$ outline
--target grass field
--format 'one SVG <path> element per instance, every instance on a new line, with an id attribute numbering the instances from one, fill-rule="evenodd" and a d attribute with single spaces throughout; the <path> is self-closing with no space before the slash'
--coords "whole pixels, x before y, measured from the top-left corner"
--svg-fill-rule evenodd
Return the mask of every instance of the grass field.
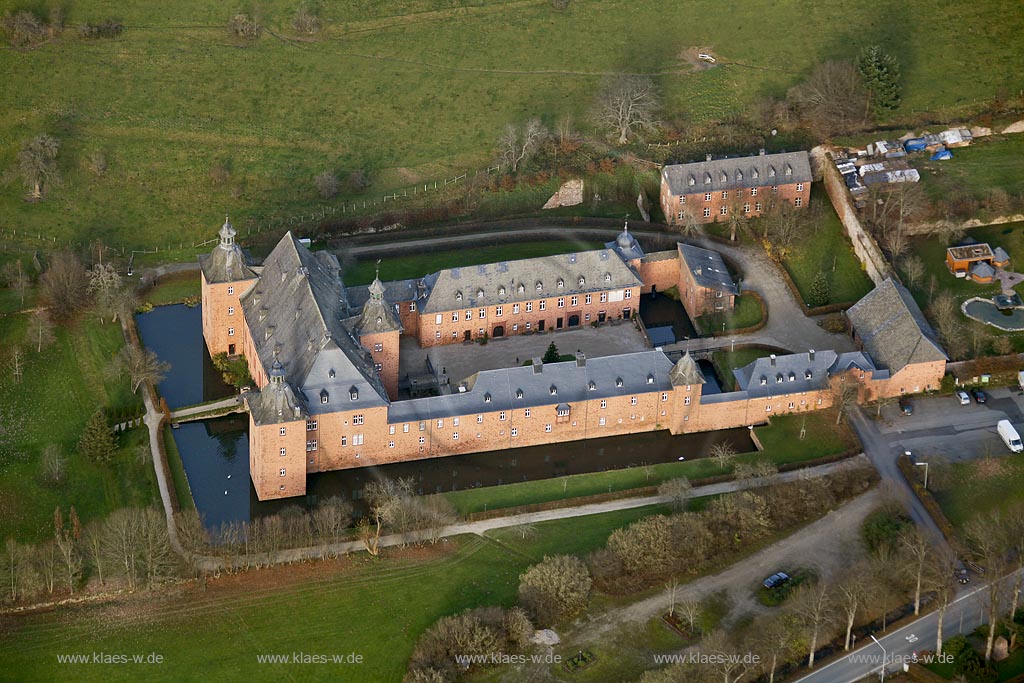
<path id="1" fill-rule="evenodd" d="M 911 157 L 913 166 L 920 171 L 923 186 L 930 198 L 939 199 L 958 192 L 963 192 L 983 200 L 990 188 L 1002 188 L 1012 195 L 1020 195 L 1024 190 L 1024 164 L 1020 163 L 1024 155 L 1024 135 L 1010 135 L 981 138 L 968 147 L 951 150 L 954 159 L 943 161 L 930 161 L 927 155 Z"/>
<path id="2" fill-rule="evenodd" d="M 530 539 L 519 541 L 514 529 L 497 532 L 498 543 L 479 538 L 457 537 L 444 544 L 449 550 L 429 547 L 412 552 L 412 558 L 390 557 L 374 561 L 360 554 L 333 564 L 318 564 L 250 573 L 236 580 L 212 581 L 210 590 L 193 589 L 184 596 L 141 598 L 139 604 L 88 607 L 0 621 L 0 658 L 19 681 L 48 681 L 69 677 L 82 681 L 134 681 L 152 674 L 155 665 L 61 667 L 55 660 L 56 653 L 124 652 L 165 655 L 158 672 L 162 679 L 190 680 L 201 670 L 203 678 L 233 681 L 296 677 L 311 681 L 400 682 L 415 639 L 437 618 L 470 607 L 493 604 L 510 605 L 515 601 L 519 573 L 547 553 L 587 553 L 603 545 L 613 530 L 662 508 L 649 508 L 537 524 Z M 364 657 L 362 665 L 307 665 L 298 674 L 294 664 L 259 664 L 256 654 L 290 653 L 297 650 L 330 655 L 354 652 Z M 197 647 L 196 636 L 202 633 L 203 646 Z"/>
<path id="3" fill-rule="evenodd" d="M 830 288 L 830 303 L 844 303 L 856 301 L 872 290 L 873 285 L 856 256 L 841 223 L 824 190 L 820 183 L 813 183 L 811 201 L 820 204 L 822 221 L 820 228 L 803 237 L 783 262 L 806 303 L 815 277 L 819 272 L 825 272 L 828 277 Z"/>
<path id="4" fill-rule="evenodd" d="M 974 517 L 983 515 L 995 510 L 1002 511 L 1024 504 L 1024 462 L 1007 454 L 999 454 L 993 459 L 985 462 L 975 461 L 949 464 L 941 467 L 931 485 L 934 494 L 947 518 L 958 530 L 962 530 L 964 524 Z"/>
<path id="5" fill-rule="evenodd" d="M 141 301 L 155 306 L 180 303 L 191 297 L 199 299 L 201 295 L 201 284 L 199 271 L 190 271 L 183 273 L 171 275 L 161 278 L 157 285 L 140 296 Z"/>
<path id="6" fill-rule="evenodd" d="M 904 86 L 900 116 L 926 111 L 950 114 L 990 99 L 1000 88 L 1014 94 L 1023 86 L 1020 40 L 1024 19 L 1013 0 L 955 4 L 926 0 L 899 3 L 785 2 L 726 5 L 708 0 L 686 3 L 635 2 L 627 8 L 615 0 L 576 0 L 566 12 L 555 11 L 547 0 L 397 0 L 385 3 L 350 0 L 322 4 L 325 29 L 315 40 L 295 40 L 288 21 L 297 4 L 292 0 L 259 2 L 258 17 L 267 30 L 257 42 L 244 47 L 226 34 L 225 23 L 239 8 L 208 1 L 114 3 L 110 0 L 83 0 L 67 7 L 67 32 L 32 51 L 4 51 L 0 59 L 10 97 L 0 124 L 0 168 L 11 164 L 22 141 L 44 131 L 62 140 L 60 163 L 64 181 L 43 203 L 24 203 L 22 185 L 11 179 L 0 190 L 0 210 L 7 226 L 83 242 L 99 237 L 114 245 L 151 246 L 210 238 L 226 210 L 240 223 L 267 214 L 291 215 L 321 204 L 310 181 L 317 172 L 331 167 L 344 179 L 352 169 L 368 169 L 373 194 L 486 166 L 493 158 L 495 142 L 506 123 L 540 115 L 549 125 L 568 113 L 586 129 L 586 112 L 606 73 L 628 71 L 654 74 L 664 96 L 666 118 L 700 121 L 727 117 L 765 94 L 781 96 L 822 60 L 854 57 L 864 34 L 884 46 L 900 60 Z M 128 28 L 118 39 L 87 41 L 77 38 L 76 25 L 113 16 Z M 682 49 L 709 45 L 720 59 L 718 68 L 695 71 L 680 59 Z M 936 38 L 933 25 L 919 18 L 941 15 L 944 25 L 957 26 L 957 49 Z M 84 167 L 87 155 L 103 150 L 109 171 L 98 177 Z M 217 164 L 229 171 L 226 180 L 214 182 L 209 171 Z M 17 0 L 0 0 L 0 11 L 23 7 Z"/>
<path id="7" fill-rule="evenodd" d="M 663 463 L 649 466 L 582 474 L 550 479 L 457 491 L 443 494 L 462 515 L 469 513 L 651 486 L 655 486 L 668 479 L 685 476 L 693 482 L 732 471 L 732 466 L 723 471 L 710 457 L 687 461 Z M 769 460 L 779 465 L 813 459 L 845 451 L 857 442 L 846 427 L 836 427 L 834 411 L 818 411 L 800 415 L 773 417 L 770 425 L 754 429 L 765 447 L 765 451 L 742 454 L 736 457 L 736 463 Z M 803 440 L 797 438 L 806 417 L 806 434 Z"/>
<path id="8" fill-rule="evenodd" d="M 417 253 L 382 259 L 380 267 L 380 276 L 383 281 L 388 281 L 417 278 L 447 268 L 491 263 L 499 261 L 523 259 L 602 248 L 604 243 L 581 240 L 554 240 L 501 244 Z M 343 273 L 345 284 L 349 286 L 368 284 L 373 280 L 377 259 L 368 259 L 356 263 Z"/>
<path id="9" fill-rule="evenodd" d="M 769 356 L 772 352 L 766 349 L 758 348 L 747 348 L 734 351 L 715 351 L 712 357 L 713 364 L 722 384 L 723 391 L 732 391 L 735 386 L 735 378 L 733 374 L 733 370 L 744 366 L 760 358 Z"/>
<path id="10" fill-rule="evenodd" d="M 182 510 L 194 509 L 195 505 L 179 450 L 173 437 L 169 423 L 164 428 L 162 436 L 169 468 L 179 505 Z"/>
<path id="11" fill-rule="evenodd" d="M 154 498 L 151 462 L 138 458 L 137 453 L 147 436 L 138 429 L 121 438 L 122 447 L 113 463 L 103 466 L 82 459 L 73 452 L 83 427 L 96 408 L 136 406 L 141 400 L 130 393 L 127 380 L 111 379 L 106 372 L 110 360 L 123 343 L 119 325 L 112 323 L 101 324 L 88 317 L 71 329 L 58 329 L 56 342 L 40 354 L 28 352 L 23 381 L 18 384 L 7 377 L 0 385 L 0 523 L 0 539 L 10 535 L 25 542 L 44 538 L 51 533 L 54 507 L 74 505 L 84 522 L 123 505 L 147 503 Z M 68 459 L 66 482 L 56 486 L 43 485 L 38 474 L 41 449 L 50 444 L 60 445 Z M 0 316 L 0 342 L 6 348 L 24 337 L 25 316 Z"/>

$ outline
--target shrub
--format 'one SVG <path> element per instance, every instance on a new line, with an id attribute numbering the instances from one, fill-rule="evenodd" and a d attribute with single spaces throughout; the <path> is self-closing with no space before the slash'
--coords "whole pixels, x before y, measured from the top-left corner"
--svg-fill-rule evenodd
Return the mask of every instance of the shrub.
<path id="1" fill-rule="evenodd" d="M 527 646 L 533 633 L 533 626 L 522 609 L 516 608 L 505 610 L 499 607 L 481 607 L 439 619 L 418 640 L 411 656 L 407 673 L 404 679 L 405 683 L 427 683 L 459 681 L 463 674 L 478 665 L 463 666 L 456 658 L 486 655 L 499 652 L 506 653 L 518 652 Z"/>
<path id="2" fill-rule="evenodd" d="M 79 26 L 78 30 L 79 36 L 85 39 L 116 38 L 123 32 L 124 28 L 122 23 L 114 19 L 107 19 L 100 23 L 86 23 Z"/>
<path id="3" fill-rule="evenodd" d="M 44 447 L 40 461 L 40 477 L 44 484 L 56 486 L 64 482 L 66 474 L 66 464 L 67 460 L 61 448 L 54 444 Z"/>
<path id="4" fill-rule="evenodd" d="M 331 170 L 324 170 L 314 178 L 314 184 L 322 198 L 329 199 L 334 197 L 338 194 L 339 184 L 336 176 Z"/>
<path id="5" fill-rule="evenodd" d="M 240 13 L 233 16 L 228 23 L 228 29 L 229 33 L 237 37 L 247 40 L 254 40 L 259 38 L 262 28 L 255 19 L 244 13 Z"/>
<path id="6" fill-rule="evenodd" d="M 834 313 L 826 316 L 821 320 L 820 324 L 823 329 L 832 333 L 846 333 L 848 330 L 848 324 L 845 315 L 841 313 Z"/>
<path id="7" fill-rule="evenodd" d="M 305 5 L 301 5 L 296 11 L 292 18 L 292 26 L 296 32 L 311 35 L 317 33 L 321 27 L 320 19 L 312 10 Z"/>
<path id="8" fill-rule="evenodd" d="M 25 47 L 37 44 L 43 41 L 48 33 L 46 24 L 40 17 L 30 10 L 22 10 L 4 17 L 3 24 L 11 44 L 16 47 Z"/>
<path id="9" fill-rule="evenodd" d="M 573 617 L 586 607 L 592 582 L 588 569 L 578 557 L 566 555 L 546 556 L 542 562 L 531 567 L 520 577 L 519 594 L 521 603 L 540 625 L 549 626 Z"/>

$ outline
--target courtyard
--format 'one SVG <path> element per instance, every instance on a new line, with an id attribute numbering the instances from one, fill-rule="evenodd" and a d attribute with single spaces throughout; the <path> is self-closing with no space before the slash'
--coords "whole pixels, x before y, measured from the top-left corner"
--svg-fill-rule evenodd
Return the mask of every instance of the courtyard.
<path id="1" fill-rule="evenodd" d="M 561 354 L 570 356 L 580 351 L 590 358 L 638 352 L 649 348 L 643 335 L 634 323 L 627 321 L 615 321 L 595 328 L 589 326 L 553 332 L 507 336 L 491 340 L 484 344 L 472 342 L 441 345 L 422 349 L 414 337 L 402 337 L 400 341 L 399 377 L 429 375 L 427 359 L 435 372 L 447 375 L 453 386 L 475 373 L 481 371 L 520 366 L 535 357 L 542 357 L 553 341 Z"/>

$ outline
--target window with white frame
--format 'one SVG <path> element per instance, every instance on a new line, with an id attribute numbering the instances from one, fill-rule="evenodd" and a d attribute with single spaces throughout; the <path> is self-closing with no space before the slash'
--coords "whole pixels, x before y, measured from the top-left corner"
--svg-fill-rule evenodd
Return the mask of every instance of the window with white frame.
<path id="1" fill-rule="evenodd" d="M 749 203 L 745 203 L 743 206 L 743 212 L 745 213 L 749 213 L 751 209 L 751 205 Z"/>
<path id="2" fill-rule="evenodd" d="M 586 296 L 585 294 L 585 304 L 589 304 L 588 305 L 592 303 L 592 296 L 591 294 L 587 294 Z"/>
<path id="3" fill-rule="evenodd" d="M 227 294 L 229 295 L 233 295 L 234 293 L 234 287 L 232 286 L 228 286 L 227 290 Z"/>
<path id="4" fill-rule="evenodd" d="M 279 455 L 281 456 L 285 456 L 287 455 L 287 451 L 285 447 L 281 447 L 279 450 Z"/>
<path id="5" fill-rule="evenodd" d="M 467 321 L 472 319 L 472 311 L 468 310 L 464 312 L 464 319 Z"/>
<path id="6" fill-rule="evenodd" d="M 802 198 L 798 197 L 794 199 L 794 206 L 797 207 L 801 207 L 803 202 Z"/>
<path id="7" fill-rule="evenodd" d="M 419 444 L 421 445 L 425 443 L 425 437 L 421 436 L 418 439 Z"/>
<path id="8" fill-rule="evenodd" d="M 233 307 L 228 307 L 228 315 L 234 316 L 234 307 L 232 306 Z"/>
<path id="9" fill-rule="evenodd" d="M 631 289 L 628 289 L 624 290 L 624 298 L 627 299 L 631 299 L 632 295 L 632 291 Z"/>
<path id="10" fill-rule="evenodd" d="M 561 297 L 557 299 L 557 307 L 560 308 L 564 308 L 565 304 L 565 300 L 564 297 Z"/>
<path id="11" fill-rule="evenodd" d="M 383 345 L 382 343 L 378 343 L 374 345 L 374 351 L 377 352 L 382 352 L 383 350 Z"/>
<path id="12" fill-rule="evenodd" d="M 286 434 L 286 428 L 284 427 L 280 427 L 279 430 L 279 436 L 285 436 Z"/>
<path id="13" fill-rule="evenodd" d="M 804 188 L 804 184 L 802 183 L 797 183 L 796 191 L 798 192 L 802 192 Z"/>
<path id="14" fill-rule="evenodd" d="M 496 306 L 495 309 L 495 315 L 499 317 L 503 315 L 503 306 Z"/>
<path id="15" fill-rule="evenodd" d="M 285 477 L 286 475 L 286 468 L 280 468 L 279 472 L 279 476 L 281 477 Z"/>
<path id="16" fill-rule="evenodd" d="M 459 313 L 457 312 L 453 312 L 451 318 L 452 322 L 457 322 L 459 319 Z"/>
<path id="17" fill-rule="evenodd" d="M 712 195 L 709 191 L 708 193 L 705 193 L 705 201 L 709 201 L 712 199 Z"/>
<path id="18" fill-rule="evenodd" d="M 602 417 L 600 417 L 599 420 L 599 426 L 605 426 L 606 424 L 606 418 Z"/>
<path id="19" fill-rule="evenodd" d="M 751 188 L 750 195 L 753 196 L 757 196 L 758 192 L 758 188 L 754 187 L 756 188 Z"/>
<path id="20" fill-rule="evenodd" d="M 441 325 L 442 321 L 442 314 L 439 313 L 435 315 L 435 324 Z"/>
<path id="21" fill-rule="evenodd" d="M 728 195 L 729 195 L 728 191 L 722 191 L 721 194 L 721 199 L 728 199 Z"/>
<path id="22" fill-rule="evenodd" d="M 599 302 L 602 303 L 607 303 L 608 297 L 608 296 L 607 292 L 601 292 L 599 296 Z"/>
<path id="23" fill-rule="evenodd" d="M 313 431 L 318 429 L 318 423 L 316 419 L 312 420 L 306 420 L 306 431 Z"/>
<path id="24" fill-rule="evenodd" d="M 762 202 L 756 202 L 755 207 L 756 212 L 760 212 L 763 210 L 763 206 Z"/>
<path id="25" fill-rule="evenodd" d="M 527 407 L 524 411 L 524 417 L 526 418 L 530 418 L 531 416 L 531 409 Z"/>
<path id="26" fill-rule="evenodd" d="M 453 420 L 453 426 L 458 427 L 460 423 L 460 418 L 458 417 L 454 417 Z"/>
<path id="27" fill-rule="evenodd" d="M 552 432 L 552 425 L 550 424 L 545 424 L 545 429 L 544 431 L 548 433 Z"/>
<path id="28" fill-rule="evenodd" d="M 394 425 L 389 425 L 389 434 L 394 435 L 396 432 L 396 426 Z"/>
<path id="29" fill-rule="evenodd" d="M 443 428 L 444 423 L 443 419 L 437 419 L 436 422 L 436 427 L 439 429 Z"/>
<path id="30" fill-rule="evenodd" d="M 347 436 L 341 436 L 341 446 L 347 446 Z"/>
<path id="31" fill-rule="evenodd" d="M 415 301 L 409 303 L 408 310 L 410 312 L 415 312 L 417 309 L 417 305 Z"/>
<path id="32" fill-rule="evenodd" d="M 436 339 L 440 339 L 441 337 L 441 333 L 440 331 L 436 331 L 435 333 L 435 337 Z"/>
<path id="33" fill-rule="evenodd" d="M 570 408 L 566 407 L 557 408 L 556 413 L 558 417 L 568 417 L 570 414 Z"/>
<path id="34" fill-rule="evenodd" d="M 685 396 L 687 397 L 684 397 L 684 405 L 690 405 L 691 399 L 689 396 Z"/>
<path id="35" fill-rule="evenodd" d="M 395 442 L 392 440 L 388 442 L 388 448 L 394 448 L 395 446 Z"/>
<path id="36" fill-rule="evenodd" d="M 606 409 L 607 407 L 607 400 L 602 399 L 600 402 L 600 408 L 602 409 Z"/>
<path id="37" fill-rule="evenodd" d="M 683 211 L 679 211 L 678 213 L 677 211 L 677 220 L 683 220 Z"/>
<path id="38" fill-rule="evenodd" d="M 403 433 L 408 433 L 410 430 L 410 426 L 408 423 L 404 423 L 403 426 Z"/>
<path id="39" fill-rule="evenodd" d="M 458 432 L 454 432 L 452 435 L 452 440 L 458 440 L 459 438 L 459 434 Z"/>
<path id="40" fill-rule="evenodd" d="M 630 398 L 630 403 L 633 407 L 634 406 L 638 404 L 638 397 L 634 396 Z"/>
<path id="41" fill-rule="evenodd" d="M 383 364 L 381 363 L 375 363 L 374 366 L 376 371 L 378 372 L 382 372 L 383 368 Z"/>
<path id="42" fill-rule="evenodd" d="M 517 304 L 513 304 L 513 314 L 519 314 L 520 312 L 520 304 L 516 303 Z"/>
<path id="43" fill-rule="evenodd" d="M 668 393 L 666 392 L 662 392 L 661 395 L 661 401 L 665 403 L 668 399 Z"/>
<path id="44" fill-rule="evenodd" d="M 710 207 L 704 207 L 703 212 L 703 216 L 706 217 L 710 217 L 711 215 L 711 211 Z"/>
<path id="45" fill-rule="evenodd" d="M 516 427 L 512 427 L 510 431 L 511 436 L 513 437 L 517 437 L 518 435 L 518 430 Z"/>
<path id="46" fill-rule="evenodd" d="M 478 309 L 478 318 L 482 318 L 481 319 L 486 317 L 486 309 L 482 308 Z"/>
<path id="47" fill-rule="evenodd" d="M 478 414 L 476 417 L 476 421 L 478 424 L 482 424 L 483 420 L 483 416 L 482 414 Z"/>
<path id="48" fill-rule="evenodd" d="M 728 207 L 726 206 L 721 206 L 719 209 L 720 215 L 724 216 L 728 214 Z"/>
<path id="49" fill-rule="evenodd" d="M 578 297 L 573 295 L 570 299 L 570 305 L 574 307 L 578 305 Z"/>
<path id="50" fill-rule="evenodd" d="M 360 414 L 353 416 L 352 421 L 353 425 L 360 425 L 364 424 L 364 416 Z"/>
<path id="51" fill-rule="evenodd" d="M 533 306 L 532 302 L 527 302 L 525 308 L 526 312 L 532 312 L 533 308 Z"/>
<path id="52" fill-rule="evenodd" d="M 228 336 L 234 336 L 235 332 L 234 328 L 233 327 L 229 327 L 227 331 Z"/>
<path id="53" fill-rule="evenodd" d="M 313 439 L 306 442 L 306 448 L 307 452 L 317 451 L 318 447 L 317 439 Z"/>
<path id="54" fill-rule="evenodd" d="M 541 300 L 539 303 L 539 310 L 542 311 L 546 310 L 546 300 Z"/>
<path id="55" fill-rule="evenodd" d="M 502 410 L 499 414 L 499 420 L 501 421 L 505 421 L 506 419 L 506 412 Z"/>
<path id="56" fill-rule="evenodd" d="M 354 434 L 353 437 L 353 445 L 358 446 L 363 445 L 364 441 L 364 436 L 361 434 Z"/>

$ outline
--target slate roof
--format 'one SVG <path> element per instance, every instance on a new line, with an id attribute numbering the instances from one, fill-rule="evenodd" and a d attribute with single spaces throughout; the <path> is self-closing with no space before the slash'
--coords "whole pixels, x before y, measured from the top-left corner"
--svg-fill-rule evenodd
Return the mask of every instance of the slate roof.
<path id="1" fill-rule="evenodd" d="M 681 195 L 795 183 L 809 183 L 813 180 L 807 151 L 794 152 L 712 160 L 708 161 L 665 166 L 662 171 L 662 178 L 673 195 Z"/>
<path id="2" fill-rule="evenodd" d="M 420 278 L 402 280 L 382 282 L 385 300 L 393 303 L 415 301 L 425 298 L 436 279 L 436 273 Z M 346 292 L 350 305 L 357 309 L 363 306 L 370 297 L 368 286 L 364 285 L 346 287 Z"/>
<path id="3" fill-rule="evenodd" d="M 673 367 L 669 374 L 670 383 L 674 386 L 685 385 L 695 385 L 707 383 L 698 365 L 691 355 L 687 351 Z"/>
<path id="4" fill-rule="evenodd" d="M 376 334 L 403 330 L 399 321 L 393 304 L 389 304 L 384 298 L 385 289 L 379 278 L 375 279 L 367 289 L 370 296 L 365 303 L 353 329 L 356 335 Z"/>
<path id="5" fill-rule="evenodd" d="M 613 249 L 604 249 L 443 270 L 439 272 L 420 310 L 426 313 L 443 312 L 459 309 L 527 301 L 544 298 L 612 290 L 641 286 L 642 282 Z M 563 287 L 556 286 L 560 278 L 563 283 Z"/>
<path id="6" fill-rule="evenodd" d="M 768 357 L 757 359 L 748 365 L 732 370 L 740 391 L 746 392 L 749 397 L 759 397 L 780 395 L 820 390 L 828 386 L 830 377 L 854 368 L 866 371 L 875 371 L 875 366 L 863 352 L 838 353 L 829 350 L 805 353 L 779 355 L 774 358 Z"/>
<path id="7" fill-rule="evenodd" d="M 739 295 L 739 288 L 729 272 L 719 252 L 685 244 L 679 242 L 678 249 L 681 257 L 692 274 L 698 285 L 712 290 L 725 292 L 735 295 Z"/>
<path id="8" fill-rule="evenodd" d="M 888 368 L 893 375 L 906 366 L 915 363 L 949 360 L 934 332 L 909 292 L 890 277 L 884 281 L 847 311 L 847 315 L 868 354 L 876 364 Z"/>
<path id="9" fill-rule="evenodd" d="M 605 243 L 606 248 L 616 251 L 627 262 L 631 260 L 642 259 L 645 255 L 640 245 L 633 235 L 628 232 L 628 221 L 627 221 L 622 232 L 617 237 L 614 241 Z"/>
<path id="10" fill-rule="evenodd" d="M 576 403 L 580 401 L 671 390 L 669 374 L 674 365 L 661 350 L 634 353 L 588 359 L 582 364 L 574 361 L 544 364 L 538 374 L 532 366 L 517 367 L 478 372 L 467 379 L 467 390 L 446 395 L 402 401 L 391 404 L 388 410 L 388 423 L 410 422 L 507 410 Z M 520 389 L 523 397 L 517 399 Z M 475 427 L 467 425 L 469 431 Z"/>
<path id="11" fill-rule="evenodd" d="M 342 322 L 354 313 L 349 304 L 336 256 L 324 251 L 314 253 L 299 243 L 289 231 L 280 241 L 264 262 L 260 281 L 241 296 L 241 304 L 252 339 L 264 367 L 271 367 L 276 359 L 282 364 L 284 380 L 296 389 L 299 399 L 305 401 L 311 415 L 336 410 L 340 401 L 347 409 L 387 404 L 386 392 L 374 368 L 369 352 L 362 348 Z M 328 403 L 321 403 L 320 391 L 328 391 Z M 350 399 L 350 389 L 356 389 L 357 399 Z"/>
<path id="12" fill-rule="evenodd" d="M 220 241 L 210 254 L 199 255 L 199 263 L 204 276 L 208 283 L 222 283 L 255 278 L 256 274 L 249 267 L 246 256 L 235 240 L 237 233 L 226 216 L 225 222 L 219 232 Z"/>
<path id="13" fill-rule="evenodd" d="M 1007 252 L 1001 247 L 996 247 L 993 251 L 993 261 L 997 263 L 1003 263 L 1009 261 L 1009 256 Z"/>
<path id="14" fill-rule="evenodd" d="M 995 270 L 988 262 L 975 262 L 970 269 L 970 273 L 975 276 L 981 278 L 992 278 L 995 274 Z"/>
<path id="15" fill-rule="evenodd" d="M 274 424 L 304 419 L 308 414 L 304 400 L 294 392 L 292 388 L 283 380 L 284 373 L 283 367 L 278 360 L 273 362 L 270 372 L 270 381 L 260 392 L 249 392 L 244 395 L 247 405 L 255 423 L 259 425 Z"/>

